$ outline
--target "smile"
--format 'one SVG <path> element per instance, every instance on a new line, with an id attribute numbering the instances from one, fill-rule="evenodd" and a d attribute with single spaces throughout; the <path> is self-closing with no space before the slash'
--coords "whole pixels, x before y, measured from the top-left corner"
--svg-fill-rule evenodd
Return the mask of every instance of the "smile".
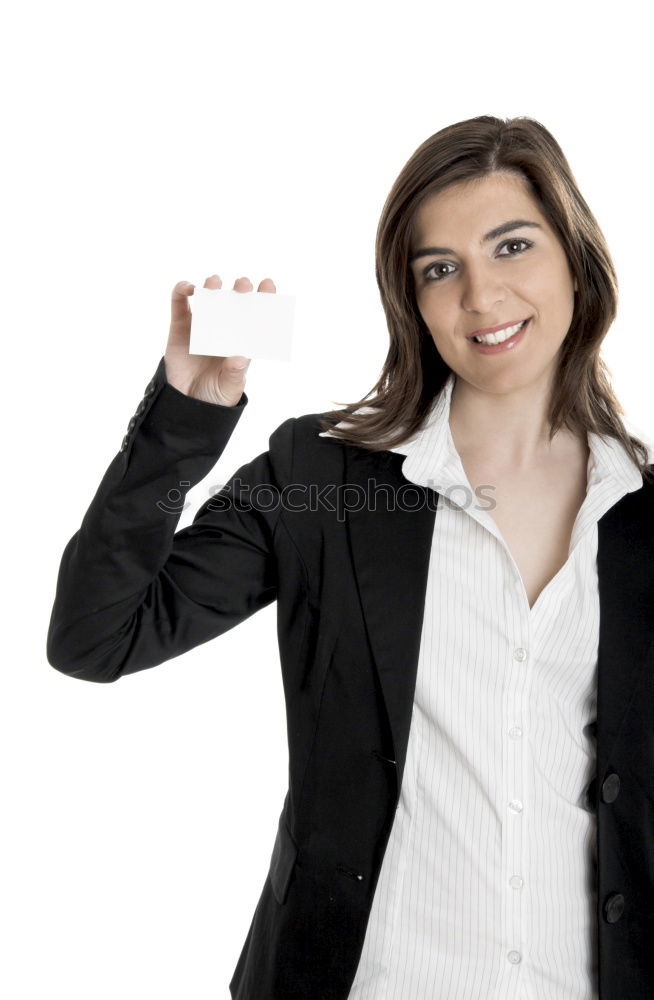
<path id="1" fill-rule="evenodd" d="M 513 349 L 524 338 L 531 316 L 521 322 L 494 333 L 469 338 L 470 345 L 479 353 L 486 354 L 501 353 Z"/>
<path id="2" fill-rule="evenodd" d="M 477 343 L 496 344 L 500 343 L 512 336 L 526 324 L 527 320 L 524 320 L 519 323 L 496 332 L 479 336 L 475 336 L 471 338 Z"/>

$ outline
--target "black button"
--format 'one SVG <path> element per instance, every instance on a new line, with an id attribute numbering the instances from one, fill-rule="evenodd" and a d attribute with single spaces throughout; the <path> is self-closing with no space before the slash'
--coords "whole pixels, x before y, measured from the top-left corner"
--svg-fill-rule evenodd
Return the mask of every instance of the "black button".
<path id="1" fill-rule="evenodd" d="M 120 449 L 121 452 L 125 451 L 127 448 L 129 440 L 129 435 L 125 435 L 122 442 Z"/>
<path id="2" fill-rule="evenodd" d="M 145 397 L 139 404 L 135 412 L 135 416 L 139 416 L 146 408 L 148 404 L 148 401 Z"/>
<path id="3" fill-rule="evenodd" d="M 605 899 L 604 908 L 604 915 L 607 922 L 613 923 L 619 920 L 623 913 L 625 903 L 624 896 L 619 893 L 613 893 Z"/>
<path id="4" fill-rule="evenodd" d="M 607 803 L 612 803 L 618 796 L 620 788 L 620 777 L 615 773 L 610 773 L 602 784 L 602 800 Z"/>
<path id="5" fill-rule="evenodd" d="M 154 379 L 152 379 L 145 388 L 144 393 L 145 397 L 150 397 L 156 390 L 156 383 Z"/>
<path id="6" fill-rule="evenodd" d="M 128 435 L 133 430 L 137 422 L 137 420 L 136 416 L 133 416 L 130 420 L 127 429 Z"/>

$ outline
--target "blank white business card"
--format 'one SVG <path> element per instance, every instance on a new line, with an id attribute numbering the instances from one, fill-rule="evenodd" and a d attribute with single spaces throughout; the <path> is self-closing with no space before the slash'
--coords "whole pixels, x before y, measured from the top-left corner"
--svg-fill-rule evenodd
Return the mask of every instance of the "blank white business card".
<path id="1" fill-rule="evenodd" d="M 189 353 L 219 356 L 237 356 L 291 361 L 293 328 L 296 297 L 292 295 L 281 295 L 276 292 L 240 292 L 233 289 L 212 289 L 196 286 L 193 294 L 188 299 L 192 315 Z"/>

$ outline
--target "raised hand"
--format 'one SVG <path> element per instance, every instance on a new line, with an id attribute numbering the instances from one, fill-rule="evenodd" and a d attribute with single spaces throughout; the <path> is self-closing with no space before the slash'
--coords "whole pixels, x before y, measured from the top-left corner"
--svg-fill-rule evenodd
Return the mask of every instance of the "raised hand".
<path id="1" fill-rule="evenodd" d="M 207 402 L 230 406 L 236 405 L 242 395 L 251 358 L 239 356 L 221 357 L 189 354 L 191 323 L 192 316 L 188 297 L 194 293 L 195 285 L 182 281 L 176 284 L 172 292 L 170 332 L 164 357 L 167 381 L 182 393 Z M 245 293 L 252 291 L 253 285 L 247 277 L 240 277 L 234 283 L 234 290 Z M 276 288 L 271 278 L 260 281 L 257 291 L 275 293 Z M 218 275 L 212 275 L 205 280 L 204 288 L 222 288 L 222 281 Z"/>

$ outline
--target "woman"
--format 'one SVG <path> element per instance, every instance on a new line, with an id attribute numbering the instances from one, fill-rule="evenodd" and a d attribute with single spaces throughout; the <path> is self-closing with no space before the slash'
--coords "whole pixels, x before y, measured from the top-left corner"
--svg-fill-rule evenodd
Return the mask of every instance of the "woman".
<path id="1" fill-rule="evenodd" d="M 616 281 L 606 244 L 553 136 L 535 120 L 480 117 L 445 128 L 424 142 L 403 168 L 384 207 L 377 237 L 377 276 L 392 343 L 374 394 L 340 410 L 288 419 L 272 432 L 268 450 L 239 469 L 180 533 L 164 499 L 200 481 L 216 463 L 244 408 L 248 359 L 189 356 L 189 285 L 175 286 L 168 348 L 80 527 L 64 550 L 48 637 L 48 662 L 73 677 L 104 682 L 156 665 L 228 630 L 275 599 L 288 722 L 289 782 L 266 881 L 229 987 L 236 1000 L 486 998 L 530 995 L 559 1000 L 643 997 L 654 981 L 653 722 L 654 687 L 654 473 L 645 444 L 626 432 L 598 351 L 616 312 Z M 252 502 L 252 491 L 263 485 L 266 500 Z M 275 291 L 268 278 L 257 290 Z"/>

